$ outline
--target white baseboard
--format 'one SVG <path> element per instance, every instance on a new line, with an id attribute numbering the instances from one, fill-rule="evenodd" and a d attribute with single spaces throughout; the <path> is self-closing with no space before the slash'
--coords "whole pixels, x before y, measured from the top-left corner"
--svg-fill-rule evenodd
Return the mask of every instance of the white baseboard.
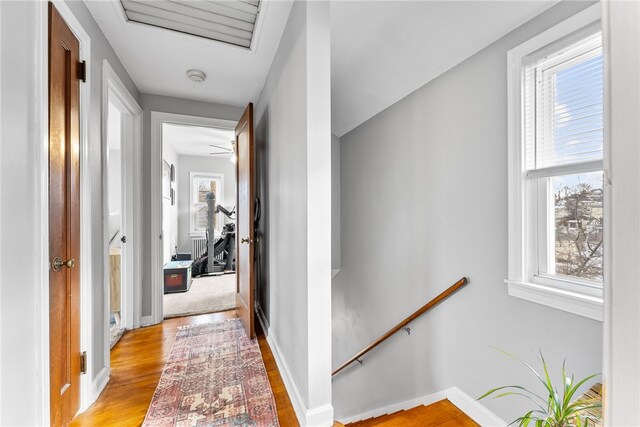
<path id="1" fill-rule="evenodd" d="M 446 390 L 447 398 L 455 405 L 475 421 L 482 426 L 493 427 L 503 427 L 507 425 L 507 423 L 492 412 L 478 401 L 457 387 L 454 386 Z"/>
<path id="2" fill-rule="evenodd" d="M 152 315 L 147 315 L 149 316 L 141 316 L 140 322 L 140 326 L 142 327 L 149 326 L 154 324 L 153 317 Z"/>
<path id="3" fill-rule="evenodd" d="M 400 402 L 345 418 L 340 420 L 344 424 L 384 415 L 402 410 L 410 409 L 420 405 L 428 405 L 446 398 L 464 412 L 476 422 L 482 426 L 491 427 L 503 427 L 508 424 L 498 417 L 477 401 L 457 387 L 453 387 L 427 395 L 401 402 Z"/>
<path id="4" fill-rule="evenodd" d="M 106 386 L 110 379 L 110 370 L 105 366 L 98 374 L 92 382 L 92 399 L 88 406 L 95 402 L 102 392 Z"/>
<path id="5" fill-rule="evenodd" d="M 256 306 L 256 310 L 257 316 L 267 339 L 267 342 L 271 350 L 288 394 L 301 427 L 320 427 L 331 426 L 333 423 L 333 408 L 330 403 L 321 407 L 310 409 L 306 408 L 302 397 L 279 347 L 275 335 L 269 330 L 265 315 L 260 306 Z"/>
<path id="6" fill-rule="evenodd" d="M 413 408 L 420 405 L 427 405 L 447 398 L 445 390 L 405 401 L 396 403 L 345 418 L 338 420 L 345 424 L 383 415 L 399 411 Z"/>

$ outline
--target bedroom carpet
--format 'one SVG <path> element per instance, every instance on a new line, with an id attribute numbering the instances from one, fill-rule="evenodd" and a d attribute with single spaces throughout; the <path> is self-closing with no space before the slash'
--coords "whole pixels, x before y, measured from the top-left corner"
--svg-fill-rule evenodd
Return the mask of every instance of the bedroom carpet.
<path id="1" fill-rule="evenodd" d="M 167 294 L 163 295 L 164 311 L 164 318 L 168 318 L 230 310 L 235 308 L 236 286 L 236 274 L 226 274 L 221 276 L 207 276 L 194 278 L 191 286 L 188 292 Z"/>
<path id="2" fill-rule="evenodd" d="M 179 330 L 143 423 L 143 427 L 167 427 L 232 426 L 275 427 L 279 426 L 275 402 L 257 339 L 249 340 L 238 318 L 197 325 L 182 326 Z"/>

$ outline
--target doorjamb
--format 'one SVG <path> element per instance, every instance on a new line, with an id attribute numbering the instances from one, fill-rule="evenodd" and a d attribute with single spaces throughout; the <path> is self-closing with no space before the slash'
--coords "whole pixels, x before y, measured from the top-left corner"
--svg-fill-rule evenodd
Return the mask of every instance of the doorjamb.
<path id="1" fill-rule="evenodd" d="M 38 99 L 35 124 L 36 134 L 43 142 L 38 150 L 37 167 L 37 180 L 40 190 L 38 199 L 41 234 L 41 243 L 37 250 L 41 261 L 40 270 L 39 321 L 40 331 L 38 339 L 40 343 L 40 372 L 38 376 L 41 402 L 36 406 L 43 425 L 49 425 L 50 404 L 49 385 L 49 243 L 49 208 L 48 203 L 49 195 L 48 176 L 49 172 L 48 159 L 49 150 L 48 105 L 48 2 L 42 2 L 37 17 L 38 44 L 36 48 L 38 66 L 35 73 Z M 91 250 L 91 221 L 93 210 L 91 204 L 90 150 L 89 143 L 90 114 L 91 62 L 91 39 L 71 10 L 63 0 L 51 0 L 54 5 L 79 42 L 79 59 L 86 62 L 86 82 L 81 84 L 79 92 L 80 118 L 80 225 L 81 232 L 80 245 L 80 273 L 81 305 L 80 309 L 82 321 L 80 335 L 81 351 L 91 352 L 91 323 L 83 320 L 92 318 L 92 306 L 91 277 L 92 273 Z M 89 359 L 87 374 L 81 376 L 80 383 L 81 404 L 80 411 L 89 406 L 88 393 L 91 389 L 92 367 Z"/>
<path id="2" fill-rule="evenodd" d="M 160 323 L 163 319 L 163 287 L 162 270 L 163 269 L 161 243 L 153 237 L 157 236 L 162 241 L 162 197 L 161 193 L 163 152 L 162 147 L 162 123 L 208 127 L 223 129 L 235 129 L 237 121 L 185 115 L 163 112 L 151 111 L 151 151 L 150 155 L 151 163 L 151 233 L 150 237 L 151 273 L 150 281 L 151 285 L 151 315 L 143 317 L 142 324 Z"/>
<path id="3" fill-rule="evenodd" d="M 107 138 L 109 102 L 113 103 L 121 114 L 122 120 L 121 124 L 122 198 L 124 202 L 121 208 L 122 222 L 126 228 L 120 232 L 130 238 L 124 249 L 121 264 L 125 277 L 121 293 L 122 325 L 127 329 L 133 329 L 140 326 L 140 304 L 141 227 L 141 201 L 134 196 L 141 193 L 141 178 L 139 165 L 141 161 L 142 127 L 142 109 L 105 58 L 103 68 L 101 114 L 102 158 L 102 175 L 103 207 L 102 216 L 104 225 L 102 240 L 104 270 L 103 275 L 103 293 L 105 297 L 103 303 L 103 338 L 102 348 L 105 364 L 99 375 L 100 382 L 95 383 L 93 393 L 93 399 L 97 398 L 109 379 L 110 371 L 110 340 L 109 283 L 110 279 L 109 258 L 109 235 L 108 218 L 109 214 L 108 199 L 108 149 Z"/>

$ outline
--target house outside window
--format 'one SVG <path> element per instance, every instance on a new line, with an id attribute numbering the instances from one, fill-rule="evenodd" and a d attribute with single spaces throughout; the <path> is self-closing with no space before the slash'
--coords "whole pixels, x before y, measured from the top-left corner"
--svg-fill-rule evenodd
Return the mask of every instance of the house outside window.
<path id="1" fill-rule="evenodd" d="M 604 198 L 603 162 L 604 134 L 604 58 L 598 8 L 597 4 L 510 51 L 509 59 L 509 276 L 506 281 L 510 295 L 602 321 L 604 251 L 603 240 Z"/>
<path id="2" fill-rule="evenodd" d="M 190 185 L 191 189 L 190 202 L 190 232 L 192 236 L 204 236 L 208 225 L 208 206 L 206 202 L 206 195 L 210 192 L 214 192 L 216 199 L 216 204 L 219 204 L 223 198 L 223 183 L 224 179 L 223 175 L 210 173 L 190 172 Z M 221 232 L 222 226 L 222 219 L 219 214 L 216 217 L 215 229 L 217 233 Z"/>

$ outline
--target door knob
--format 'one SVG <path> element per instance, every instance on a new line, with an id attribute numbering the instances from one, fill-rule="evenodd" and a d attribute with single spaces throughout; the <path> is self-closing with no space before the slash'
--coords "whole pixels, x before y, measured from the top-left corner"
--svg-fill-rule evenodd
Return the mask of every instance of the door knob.
<path id="1" fill-rule="evenodd" d="M 75 265 L 76 262 L 75 259 L 71 258 L 66 261 L 64 261 L 59 257 L 55 257 L 51 264 L 54 271 L 59 271 L 62 267 L 66 266 L 67 268 L 72 269 Z"/>
<path id="2" fill-rule="evenodd" d="M 241 243 L 250 243 L 250 239 L 248 238 L 242 238 L 241 241 Z"/>
<path id="3" fill-rule="evenodd" d="M 126 243 L 127 239 L 126 236 L 122 236 L 120 240 L 121 240 L 122 243 Z"/>

